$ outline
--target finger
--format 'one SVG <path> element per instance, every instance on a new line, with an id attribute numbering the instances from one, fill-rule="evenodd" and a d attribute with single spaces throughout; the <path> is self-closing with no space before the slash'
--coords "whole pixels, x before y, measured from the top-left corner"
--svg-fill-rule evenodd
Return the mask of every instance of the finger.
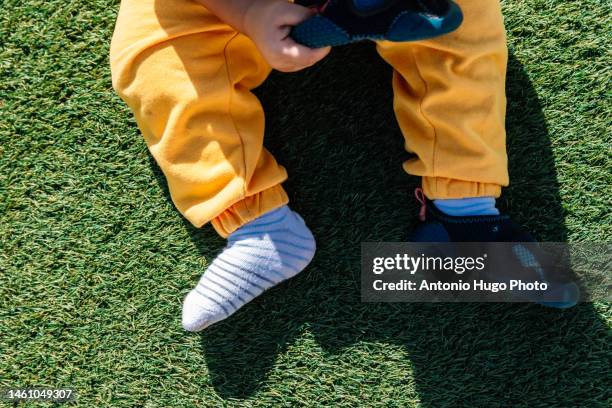
<path id="1" fill-rule="evenodd" d="M 315 64 L 326 57 L 331 51 L 332 47 L 331 46 L 327 46 L 327 47 L 318 48 L 314 49 L 309 48 L 310 51 L 311 49 L 311 65 Z"/>
<path id="2" fill-rule="evenodd" d="M 316 64 L 316 60 L 315 62 L 302 63 L 296 64 L 291 61 L 287 62 L 283 64 L 278 66 L 274 66 L 272 67 L 278 71 L 285 72 L 296 72 L 304 69 Z"/>
<path id="3" fill-rule="evenodd" d="M 294 26 L 299 24 L 316 14 L 314 10 L 301 6 L 295 4 L 287 3 L 287 6 L 283 13 L 279 13 L 277 22 L 278 26 Z"/>
<path id="4" fill-rule="evenodd" d="M 274 69 L 280 72 L 287 73 L 297 72 L 307 67 L 292 65 L 285 65 L 283 66 L 274 67 Z"/>
<path id="5" fill-rule="evenodd" d="M 291 59 L 293 64 L 302 66 L 303 67 L 311 66 L 319 61 L 329 54 L 331 47 L 327 47 L 314 49 L 301 45 L 288 37 L 281 42 L 282 46 L 281 51 L 282 55 Z"/>

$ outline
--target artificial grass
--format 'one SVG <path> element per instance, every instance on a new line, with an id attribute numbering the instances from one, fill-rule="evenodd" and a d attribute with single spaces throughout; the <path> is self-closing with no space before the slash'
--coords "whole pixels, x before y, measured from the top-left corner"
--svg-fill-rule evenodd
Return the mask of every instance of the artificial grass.
<path id="1" fill-rule="evenodd" d="M 304 216 L 318 239 L 318 254 L 306 273 L 264 295 L 231 318 L 200 335 L 187 334 L 180 329 L 180 301 L 224 242 L 208 227 L 198 231 L 183 221 L 171 204 L 161 174 L 149 157 L 129 111 L 111 90 L 107 53 L 118 4 L 113 1 L 4 1 L 0 17 L 0 387 L 31 386 L 74 386 L 79 395 L 76 406 L 152 407 L 309 405 L 454 407 L 459 406 L 609 406 L 612 359 L 610 303 L 585 304 L 563 312 L 530 305 L 366 304 L 359 302 L 359 245 L 361 241 L 403 240 L 415 223 L 416 204 L 410 194 L 419 181 L 402 172 L 403 144 L 391 110 L 390 71 L 369 44 L 340 48 L 321 64 L 295 75 L 274 74 L 258 92 L 268 112 L 266 145 L 289 170 L 287 186 L 294 208 Z M 544 241 L 609 241 L 611 235 L 610 74 L 610 6 L 600 1 L 513 0 L 503 2 L 511 51 L 508 85 L 509 107 L 508 127 L 512 184 L 500 204 Z"/>

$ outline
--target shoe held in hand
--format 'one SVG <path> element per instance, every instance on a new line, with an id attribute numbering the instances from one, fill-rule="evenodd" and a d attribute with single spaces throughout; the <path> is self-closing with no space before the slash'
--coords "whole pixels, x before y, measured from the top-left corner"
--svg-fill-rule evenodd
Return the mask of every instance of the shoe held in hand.
<path id="1" fill-rule="evenodd" d="M 464 19 L 460 7 L 451 0 L 333 0 L 321 1 L 303 0 L 296 3 L 316 9 L 316 15 L 293 28 L 291 35 L 295 41 L 312 48 L 341 45 L 364 40 L 386 40 L 398 42 L 423 40 L 447 34 L 457 29 Z"/>

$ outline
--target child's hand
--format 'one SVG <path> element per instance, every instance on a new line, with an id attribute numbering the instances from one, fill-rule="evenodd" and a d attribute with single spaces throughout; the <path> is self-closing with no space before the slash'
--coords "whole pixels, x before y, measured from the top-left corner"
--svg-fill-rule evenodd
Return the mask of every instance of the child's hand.
<path id="1" fill-rule="evenodd" d="M 310 9 L 291 3 L 286 0 L 259 0 L 251 2 L 251 6 L 245 11 L 243 25 L 245 34 L 249 36 L 272 68 L 285 72 L 294 72 L 313 65 L 325 57 L 330 51 L 330 47 L 315 49 L 308 48 L 297 43 L 289 36 L 292 27 L 311 17 L 313 13 Z"/>

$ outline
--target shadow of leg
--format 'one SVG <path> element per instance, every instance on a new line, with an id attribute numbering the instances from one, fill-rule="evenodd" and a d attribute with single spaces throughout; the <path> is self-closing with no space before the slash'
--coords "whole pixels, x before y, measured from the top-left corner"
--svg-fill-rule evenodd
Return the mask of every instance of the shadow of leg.
<path id="1" fill-rule="evenodd" d="M 423 407 L 502 405 L 548 406 L 601 405 L 609 394 L 606 375 L 610 365 L 610 332 L 591 304 L 582 304 L 572 310 L 558 311 L 532 305 L 496 304 L 362 304 L 359 293 L 360 242 L 404 240 L 414 221 L 417 208 L 410 193 L 419 180 L 407 176 L 400 166 L 406 155 L 391 107 L 390 70 L 367 44 L 334 50 L 332 57 L 306 71 L 292 75 L 274 74 L 258 92 L 268 115 L 266 145 L 289 170 L 288 190 L 292 207 L 304 217 L 318 239 L 318 254 L 304 273 L 257 299 L 235 315 L 202 333 L 202 347 L 213 386 L 222 398 L 248 398 L 263 387 L 276 361 L 305 332 L 309 332 L 329 359 L 339 356 L 348 348 L 367 357 L 351 360 L 352 367 L 366 378 L 371 374 L 385 376 L 369 352 L 376 343 L 385 349 L 404 350 L 398 359 L 410 359 L 401 373 L 393 373 L 395 394 L 414 394 Z M 512 185 L 505 193 L 501 205 L 540 239 L 562 241 L 567 237 L 548 132 L 537 95 L 519 62 L 511 56 L 508 86 L 508 134 Z M 197 230 L 186 224 L 197 246 L 206 258 L 214 256 L 224 241 L 211 239 L 212 229 Z M 364 395 L 373 402 L 388 395 Z M 218 249 L 202 242 L 219 242 Z"/>
<path id="2" fill-rule="evenodd" d="M 509 209 L 517 221 L 529 226 L 530 230 L 540 241 L 563 242 L 567 241 L 567 233 L 564 221 L 565 217 L 561 204 L 559 188 L 549 133 L 538 97 L 522 65 L 511 53 L 508 68 L 507 95 L 508 100 L 507 123 L 507 132 L 510 180 L 511 184 L 504 192 L 500 205 Z"/>

